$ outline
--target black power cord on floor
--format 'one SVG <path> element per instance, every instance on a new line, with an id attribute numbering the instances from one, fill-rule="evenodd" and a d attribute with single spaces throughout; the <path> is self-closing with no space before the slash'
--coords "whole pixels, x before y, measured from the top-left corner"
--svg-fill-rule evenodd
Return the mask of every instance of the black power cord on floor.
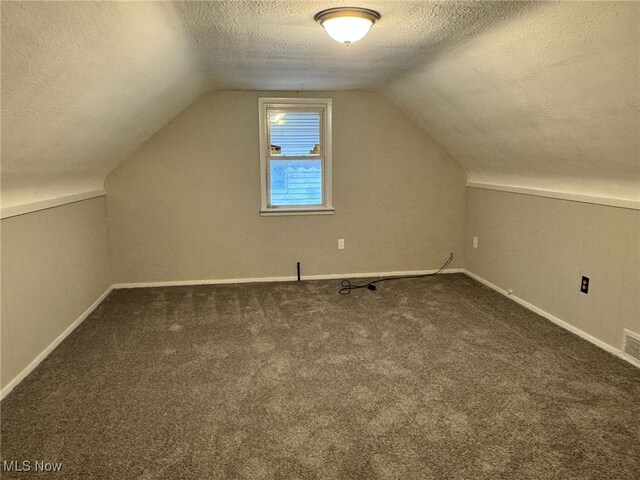
<path id="1" fill-rule="evenodd" d="M 433 276 L 438 275 L 447 268 L 452 261 L 454 256 L 452 252 L 449 257 L 443 265 L 437 271 L 432 273 L 408 276 L 385 277 L 365 284 L 352 284 L 351 281 L 346 279 L 341 282 L 341 288 L 338 294 L 345 295 L 349 294 L 351 290 L 365 288 L 369 290 L 376 290 L 377 288 L 375 284 L 386 281 L 405 279 L 412 279 Z"/>

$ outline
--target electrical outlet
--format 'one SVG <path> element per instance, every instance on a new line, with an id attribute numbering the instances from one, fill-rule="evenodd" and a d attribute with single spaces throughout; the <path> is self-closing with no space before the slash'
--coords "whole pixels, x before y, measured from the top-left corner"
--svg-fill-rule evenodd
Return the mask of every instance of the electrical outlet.
<path id="1" fill-rule="evenodd" d="M 344 239 L 338 239 L 338 249 L 344 249 L 345 247 L 345 243 Z"/>
<path id="2" fill-rule="evenodd" d="M 589 277 L 583 276 L 582 277 L 580 291 L 585 294 L 588 294 L 589 286 Z"/>
<path id="3" fill-rule="evenodd" d="M 478 238 L 477 236 L 473 236 L 473 248 L 476 249 L 478 248 Z"/>

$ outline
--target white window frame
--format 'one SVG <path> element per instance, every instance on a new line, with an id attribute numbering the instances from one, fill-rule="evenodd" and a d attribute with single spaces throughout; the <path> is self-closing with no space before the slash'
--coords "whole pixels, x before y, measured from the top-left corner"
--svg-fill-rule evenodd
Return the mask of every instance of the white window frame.
<path id="1" fill-rule="evenodd" d="M 332 203 L 332 98 L 283 98 L 261 97 L 259 101 L 259 129 L 260 151 L 261 201 L 260 215 L 264 216 L 285 215 L 312 215 L 333 214 L 335 210 Z M 312 158 L 319 158 L 323 161 L 322 170 L 322 195 L 323 205 L 281 206 L 270 206 L 270 192 L 269 163 L 272 157 L 271 153 L 268 112 L 269 109 L 299 109 L 322 110 L 320 134 L 322 151 L 321 157 L 308 157 Z M 277 159 L 283 159 L 279 155 Z"/>

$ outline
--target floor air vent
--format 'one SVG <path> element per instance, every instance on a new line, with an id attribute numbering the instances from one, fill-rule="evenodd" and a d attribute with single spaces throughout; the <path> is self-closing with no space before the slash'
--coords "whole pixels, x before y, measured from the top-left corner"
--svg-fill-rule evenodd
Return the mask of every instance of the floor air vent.
<path id="1" fill-rule="evenodd" d="M 625 355 L 636 360 L 636 361 L 640 362 L 640 335 L 634 333 L 626 330 L 624 332 L 624 347 L 623 351 Z"/>

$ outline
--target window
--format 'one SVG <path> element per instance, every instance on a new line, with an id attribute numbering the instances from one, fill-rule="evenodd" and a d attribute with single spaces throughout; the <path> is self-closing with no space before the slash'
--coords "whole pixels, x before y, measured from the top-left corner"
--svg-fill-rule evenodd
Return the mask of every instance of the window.
<path id="1" fill-rule="evenodd" d="M 259 98 L 260 120 L 260 133 L 261 215 L 329 214 L 333 213 L 331 194 L 331 99 L 297 98 Z"/>

